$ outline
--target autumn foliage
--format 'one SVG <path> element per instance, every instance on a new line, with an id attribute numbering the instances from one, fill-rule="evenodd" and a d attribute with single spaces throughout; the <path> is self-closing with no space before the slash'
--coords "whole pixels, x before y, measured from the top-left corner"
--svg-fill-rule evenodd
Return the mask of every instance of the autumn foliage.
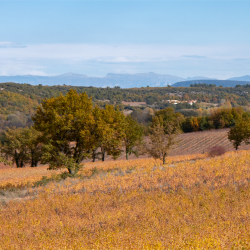
<path id="1" fill-rule="evenodd" d="M 0 227 L 0 249 L 30 249 L 250 249 L 250 225 L 249 221 L 250 189 L 249 153 L 245 151 L 238 152 L 228 152 L 221 157 L 208 158 L 204 155 L 168 157 L 165 165 L 153 159 L 142 159 L 123 161 L 87 163 L 84 169 L 80 171 L 81 177 L 52 182 L 46 185 L 37 187 L 33 185 L 43 174 L 52 175 L 44 168 L 5 169 L 0 171 L 1 190 Z M 22 190 L 26 189 L 29 191 L 26 196 L 3 202 L 9 192 L 16 192 L 20 189 L 8 189 L 10 183 L 14 184 L 19 178 L 23 180 Z"/>
<path id="2" fill-rule="evenodd" d="M 116 159 L 124 148 L 127 156 L 132 153 L 137 154 L 137 145 L 143 146 L 141 126 L 131 118 L 127 118 L 117 109 L 109 105 L 102 109 L 97 106 L 93 107 L 91 99 L 85 94 L 80 94 L 72 90 L 66 95 L 44 100 L 33 118 L 35 128 L 40 134 L 32 134 L 29 129 L 8 130 L 5 138 L 10 138 L 1 154 L 7 158 L 14 154 L 13 161 L 17 161 L 16 154 L 23 163 L 29 162 L 32 167 L 37 164 L 37 156 L 32 153 L 38 149 L 34 147 L 34 141 L 43 146 L 42 162 L 47 163 L 52 171 L 47 171 L 48 166 L 4 169 L 0 169 L 0 249 L 250 249 L 250 243 L 250 185 L 250 172 L 249 167 L 250 157 L 248 151 L 232 152 L 225 152 L 223 147 L 212 147 L 208 153 L 167 157 L 176 143 L 183 116 L 175 113 L 173 109 L 166 109 L 158 112 L 152 122 L 148 145 L 145 147 L 153 158 L 107 162 L 94 162 L 100 155 L 103 161 L 106 153 Z M 202 141 L 195 145 L 188 140 L 182 140 L 180 147 L 201 149 Z M 93 162 L 82 165 L 82 161 L 92 157 Z M 197 119 L 191 123 L 198 129 L 200 126 Z M 220 115 L 214 112 L 214 116 L 220 124 Z M 225 112 L 225 120 L 231 117 L 229 113 Z M 68 169 L 69 173 L 63 172 L 62 167 Z M 210 143 L 214 144 L 213 139 L 210 133 Z M 11 139 L 13 133 L 19 133 Z M 220 140 L 217 135 L 216 140 Z"/>

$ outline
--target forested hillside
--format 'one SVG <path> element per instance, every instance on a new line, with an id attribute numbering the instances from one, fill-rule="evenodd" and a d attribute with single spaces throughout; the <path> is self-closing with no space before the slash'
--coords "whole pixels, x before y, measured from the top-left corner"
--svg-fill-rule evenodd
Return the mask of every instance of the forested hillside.
<path id="1" fill-rule="evenodd" d="M 25 123 L 30 119 L 36 108 L 44 98 L 58 97 L 61 92 L 64 96 L 70 89 L 74 89 L 78 93 L 86 92 L 96 104 L 98 102 L 100 106 L 104 106 L 108 103 L 113 104 L 120 105 L 120 110 L 127 109 L 133 110 L 135 114 L 140 113 L 140 109 L 145 109 L 146 106 L 158 110 L 170 107 L 186 116 L 196 116 L 207 115 L 210 108 L 216 106 L 229 108 L 234 107 L 243 106 L 246 112 L 250 103 L 250 85 L 238 85 L 233 88 L 216 87 L 215 85 L 199 84 L 195 84 L 190 87 L 147 87 L 126 89 L 122 89 L 118 87 L 113 88 L 75 87 L 65 85 L 61 86 L 48 86 L 11 83 L 0 83 L 0 114 L 2 114 L 1 120 L 9 121 L 7 115 L 13 115 L 18 116 L 18 121 Z M 140 105 L 134 102 L 146 103 L 145 105 L 138 108 L 132 107 L 131 102 L 136 104 L 132 106 Z M 187 102 L 195 100 L 192 106 Z"/>
<path id="2" fill-rule="evenodd" d="M 247 104 L 250 102 L 250 94 L 249 96 L 250 85 L 238 85 L 233 88 L 216 87 L 215 85 L 199 84 L 195 84 L 190 87 L 147 87 L 126 89 L 122 89 L 118 87 L 112 88 L 79 87 L 63 85 L 64 86 L 44 86 L 40 85 L 34 86 L 29 84 L 7 83 L 0 83 L 0 90 L 9 91 L 7 92 L 17 93 L 34 100 L 35 98 L 39 103 L 44 98 L 49 98 L 53 96 L 59 96 L 60 93 L 65 94 L 71 89 L 75 90 L 79 93 L 85 92 L 95 100 L 110 100 L 111 103 L 115 101 L 138 102 L 147 102 L 147 104 L 159 103 L 167 99 L 188 100 L 195 99 L 199 102 L 208 102 L 217 103 L 222 99 L 228 100 L 232 102 L 235 102 L 240 105 Z"/>
<path id="3" fill-rule="evenodd" d="M 5 91 L 0 91 L 0 100 L 1 114 L 6 114 L 6 115 L 17 112 L 21 112 L 26 115 L 29 115 L 33 113 L 38 105 L 38 101 L 36 99 L 32 99 L 29 97 L 27 97 L 18 93 L 9 92 Z"/>

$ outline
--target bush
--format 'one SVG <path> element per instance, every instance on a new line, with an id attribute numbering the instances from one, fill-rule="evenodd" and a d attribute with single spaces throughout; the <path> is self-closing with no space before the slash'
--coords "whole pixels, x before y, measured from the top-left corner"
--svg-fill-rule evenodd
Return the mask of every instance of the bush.
<path id="1" fill-rule="evenodd" d="M 20 121 L 17 115 L 13 114 L 11 114 L 7 116 L 7 121 L 10 122 L 19 122 Z"/>
<path id="2" fill-rule="evenodd" d="M 182 114 L 186 117 L 197 117 L 199 116 L 199 112 L 195 111 L 197 110 L 189 109 L 179 109 L 181 110 L 176 110 L 176 112 L 178 112 Z"/>
<path id="3" fill-rule="evenodd" d="M 224 147 L 222 146 L 215 146 L 210 148 L 209 147 L 208 155 L 211 157 L 219 156 L 225 154 L 226 151 Z"/>

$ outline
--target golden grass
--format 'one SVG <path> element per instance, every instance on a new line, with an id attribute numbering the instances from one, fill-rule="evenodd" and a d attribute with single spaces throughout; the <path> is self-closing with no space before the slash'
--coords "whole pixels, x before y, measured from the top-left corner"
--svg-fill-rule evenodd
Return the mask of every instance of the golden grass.
<path id="1" fill-rule="evenodd" d="M 33 183 L 42 179 L 43 176 L 47 176 L 49 177 L 53 175 L 54 174 L 61 173 L 62 171 L 63 170 L 49 171 L 47 170 L 48 166 L 42 166 L 44 167 L 33 168 L 29 167 L 23 168 L 10 168 L 0 169 L 0 189 L 3 189 L 11 187 L 15 188 L 28 186 L 32 186 Z"/>
<path id="2" fill-rule="evenodd" d="M 152 159 L 144 159 L 86 164 L 82 174 L 89 177 L 75 179 L 67 179 L 58 183 L 54 182 L 38 189 L 38 198 L 17 202 L 10 202 L 0 208 L 0 249 L 250 249 L 250 185 L 250 157 L 248 151 L 235 152 L 228 152 L 224 156 L 208 159 L 201 155 L 170 158 L 168 164 L 162 166 L 159 162 Z M 31 181 L 34 176 L 39 176 L 33 172 L 25 176 L 25 170 L 21 178 Z M 7 172 L 0 172 L 0 178 L 5 174 Z M 45 170 L 36 169 L 40 173 Z M 13 173 L 17 170 L 12 168 Z"/>
<path id="3" fill-rule="evenodd" d="M 43 176 L 50 177 L 56 174 L 58 174 L 68 170 L 62 169 L 58 170 L 48 171 L 48 166 L 41 166 L 43 167 L 33 168 L 29 167 L 21 168 L 8 168 L 0 169 L 0 189 L 11 188 L 15 188 L 28 186 L 32 186 L 36 182 L 42 179 Z M 122 170 L 131 168 L 140 168 L 143 166 L 147 166 L 151 165 L 160 164 L 160 161 L 156 161 L 151 158 L 146 159 L 139 159 L 128 161 L 126 160 L 102 162 L 96 162 L 94 163 L 90 162 L 84 164 L 84 169 L 80 172 L 88 176 L 92 173 L 92 169 L 96 168 L 100 171 L 109 171 L 114 170 L 118 168 Z M 188 160 L 200 158 L 204 158 L 206 155 L 186 155 L 182 156 L 174 157 L 169 157 L 168 163 Z"/>

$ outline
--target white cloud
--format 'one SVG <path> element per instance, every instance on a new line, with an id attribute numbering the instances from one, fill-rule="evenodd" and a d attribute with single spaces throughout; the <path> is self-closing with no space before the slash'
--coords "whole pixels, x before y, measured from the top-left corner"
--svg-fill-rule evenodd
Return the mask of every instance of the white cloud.
<path id="1" fill-rule="evenodd" d="M 212 46 L 166 45 L 162 44 L 156 45 L 138 45 L 132 44 L 128 45 L 116 44 L 35 44 L 24 46 L 9 42 L 0 42 L 0 75 L 34 74 L 41 75 L 54 75 L 70 71 L 95 76 L 102 76 L 110 72 L 137 73 L 154 71 L 157 73 L 171 74 L 184 77 L 202 74 L 209 77 L 224 78 L 234 76 L 234 74 L 249 74 L 250 68 L 248 59 L 245 64 L 236 64 L 235 58 L 250 59 L 250 45 L 228 46 Z"/>
<path id="2" fill-rule="evenodd" d="M 27 46 L 23 45 L 20 44 L 7 41 L 3 41 L 1 42 L 0 40 L 0 48 L 27 48 L 25 47 Z"/>
<path id="3" fill-rule="evenodd" d="M 192 55 L 184 55 L 181 57 L 188 58 L 192 58 L 199 59 L 203 59 L 208 58 L 206 56 Z"/>

